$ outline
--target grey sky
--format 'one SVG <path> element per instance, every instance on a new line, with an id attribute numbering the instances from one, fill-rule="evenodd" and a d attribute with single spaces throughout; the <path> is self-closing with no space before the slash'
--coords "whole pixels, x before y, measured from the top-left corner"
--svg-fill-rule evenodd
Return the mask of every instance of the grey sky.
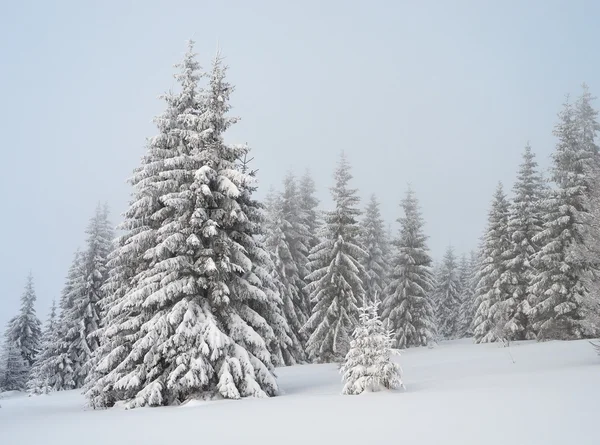
<path id="1" fill-rule="evenodd" d="M 0 128 L 2 135 L 0 174 L 1 229 L 0 270 L 0 330 L 17 310 L 28 270 L 33 270 L 38 298 L 38 314 L 45 319 L 52 298 L 58 298 L 73 251 L 84 242 L 84 229 L 98 201 L 109 201 L 117 224 L 131 193 L 126 181 L 143 152 L 145 138 L 156 132 L 150 120 L 164 108 L 157 96 L 173 85 L 172 65 L 181 59 L 187 38 L 194 37 L 203 66 L 208 66 L 218 42 L 230 66 L 229 78 L 237 87 L 232 99 L 233 112 L 243 118 L 228 135 L 231 142 L 248 142 L 254 149 L 262 194 L 292 167 L 300 173 L 308 166 L 313 172 L 325 208 L 330 204 L 328 189 L 339 152 L 345 150 L 353 166 L 354 182 L 364 198 L 374 192 L 381 199 L 385 218 L 393 223 L 407 183 L 412 183 L 423 208 L 433 253 L 438 258 L 450 242 L 461 252 L 473 248 L 484 226 L 488 204 L 498 179 L 510 189 L 524 144 L 529 140 L 544 166 L 553 148 L 552 126 L 566 92 L 578 94 L 581 81 L 589 82 L 593 92 L 598 92 L 599 2 L 589 1 L 324 1 L 283 2 L 239 1 L 215 2 L 183 1 L 2 1 L 0 7 Z"/>

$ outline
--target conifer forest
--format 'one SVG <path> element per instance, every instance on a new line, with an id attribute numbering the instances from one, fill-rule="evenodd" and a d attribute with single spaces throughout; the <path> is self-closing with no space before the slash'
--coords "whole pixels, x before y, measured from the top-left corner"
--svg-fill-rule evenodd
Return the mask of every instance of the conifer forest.
<path id="1" fill-rule="evenodd" d="M 253 108 L 235 106 L 244 75 L 235 57 L 227 57 L 227 45 L 218 45 L 212 56 L 199 51 L 197 40 L 208 38 L 198 29 L 187 42 L 170 49 L 178 61 L 160 60 L 173 78 L 163 86 L 159 114 L 144 116 L 153 123 L 140 159 L 128 178 L 102 172 L 116 183 L 127 181 L 128 201 L 124 209 L 101 197 L 92 215 L 72 208 L 61 217 L 88 220 L 85 232 L 69 235 L 83 241 L 59 276 L 64 285 L 49 309 L 37 299 L 53 292 L 36 280 L 38 268 L 24 269 L 20 276 L 2 276 L 22 288 L 20 295 L 4 293 L 6 325 L 0 327 L 0 444 L 143 443 L 366 443 L 393 441 L 412 443 L 513 444 L 596 443 L 600 363 L 600 102 L 596 97 L 600 85 L 594 75 L 565 91 L 546 91 L 559 103 L 546 133 L 554 146 L 541 148 L 534 139 L 520 141 L 521 159 L 513 165 L 511 182 L 499 173 L 495 189 L 478 212 L 484 225 L 456 244 L 459 235 L 434 233 L 437 241 L 444 237 L 445 252 L 432 249 L 431 200 L 423 201 L 423 185 L 393 174 L 385 179 L 393 193 L 362 188 L 355 175 L 372 176 L 344 144 L 325 148 L 337 158 L 335 164 L 308 158 L 305 164 L 279 167 L 279 183 L 268 184 L 263 179 L 276 164 L 264 162 L 260 148 L 239 124 Z M 464 218 L 460 196 L 455 196 L 446 219 Z M 338 106 L 321 97 L 317 107 L 332 107 L 330 129 L 335 132 Z M 358 95 L 377 85 L 356 85 L 347 94 Z M 477 171 L 479 159 L 463 159 L 455 158 Z M 51 263 L 53 252 L 30 251 Z M 53 237 L 52 228 L 40 229 L 39 236 Z M 369 60 L 373 70 L 384 69 L 377 60 Z M 354 131 L 389 131 L 383 128 L 358 128 Z M 61 176 L 60 164 L 48 166 Z M 36 223 L 44 227 L 43 212 Z"/>

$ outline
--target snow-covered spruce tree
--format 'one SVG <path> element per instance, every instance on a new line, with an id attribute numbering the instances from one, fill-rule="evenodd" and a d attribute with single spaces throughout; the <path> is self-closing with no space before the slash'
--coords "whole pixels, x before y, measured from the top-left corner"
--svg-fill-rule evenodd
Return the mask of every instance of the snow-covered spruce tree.
<path id="1" fill-rule="evenodd" d="M 320 241 L 320 231 L 322 226 L 320 216 L 318 209 L 319 201 L 315 196 L 316 189 L 314 181 L 308 169 L 300 179 L 298 186 L 298 194 L 299 204 L 302 214 L 302 219 L 303 225 L 307 228 L 309 236 L 308 247 L 309 253 Z"/>
<path id="2" fill-rule="evenodd" d="M 294 284 L 298 291 L 299 298 L 296 302 L 299 309 L 302 313 L 302 323 L 304 324 L 311 314 L 309 297 L 307 293 L 304 289 L 306 285 L 305 278 L 309 273 L 308 264 L 308 257 L 312 236 L 310 232 L 312 229 L 312 224 L 301 206 L 300 192 L 293 174 L 289 173 L 284 179 L 283 188 L 281 195 L 281 207 L 282 217 L 285 223 L 282 227 L 290 252 L 292 261 L 295 266 L 295 271 L 292 267 Z"/>
<path id="3" fill-rule="evenodd" d="M 396 249 L 390 263 L 390 281 L 386 288 L 384 296 L 382 315 L 387 327 L 394 332 L 394 343 L 396 348 L 404 348 L 414 346 L 426 346 L 434 340 L 436 331 L 435 320 L 435 315 L 432 298 L 435 283 L 431 267 L 432 262 L 426 242 L 427 238 L 423 230 L 424 222 L 419 209 L 418 200 L 410 188 L 402 202 L 404 216 L 398 219 L 401 226 L 398 238 L 394 243 Z"/>
<path id="4" fill-rule="evenodd" d="M 588 212 L 579 213 L 582 221 L 582 232 L 583 242 L 577 245 L 575 252 L 589 267 L 590 273 L 585 276 L 591 297 L 585 300 L 586 324 L 594 330 L 600 325 L 600 273 L 600 163 L 599 148 L 596 141 L 600 125 L 597 120 L 598 112 L 591 104 L 597 98 L 592 96 L 587 85 L 583 84 L 583 92 L 576 102 L 575 114 L 578 129 L 580 146 L 590 154 L 591 161 L 585 171 L 589 181 L 589 188 L 585 198 L 584 207 Z M 600 334 L 592 334 L 596 336 Z"/>
<path id="5" fill-rule="evenodd" d="M 460 257 L 458 263 L 458 273 L 459 279 L 458 292 L 459 298 L 461 302 L 461 310 L 464 302 L 464 294 L 468 289 L 469 265 L 469 261 L 467 255 L 463 253 Z M 459 310 L 459 326 L 458 333 L 460 338 L 461 331 L 462 327 L 462 314 Z"/>
<path id="6" fill-rule="evenodd" d="M 100 301 L 105 297 L 102 287 L 105 283 L 108 275 L 107 266 L 108 257 L 112 249 L 113 231 L 108 217 L 109 211 L 107 206 L 98 205 L 86 231 L 87 237 L 86 250 L 82 252 L 78 262 L 78 267 L 70 272 L 74 275 L 71 279 L 68 301 L 61 319 L 64 336 L 65 354 L 69 358 L 72 377 L 66 380 L 73 380 L 75 389 L 83 386 L 90 369 L 92 354 L 99 344 L 95 334 L 100 326 Z"/>
<path id="7" fill-rule="evenodd" d="M 463 319 L 463 315 L 461 311 L 463 307 L 464 301 L 463 297 L 468 284 L 468 269 L 469 263 L 466 255 L 463 253 L 458 260 L 458 285 L 457 289 L 458 293 L 458 297 L 460 301 L 460 306 L 458 312 L 457 327 L 457 331 L 456 338 L 463 338 L 462 331 L 464 326 Z"/>
<path id="8" fill-rule="evenodd" d="M 593 173 L 592 166 L 596 166 L 600 161 L 598 157 L 600 153 L 600 148 L 597 143 L 596 139 L 600 130 L 600 124 L 597 120 L 598 116 L 598 111 L 592 106 L 592 102 L 597 99 L 590 93 L 588 85 L 584 83 L 582 86 L 582 93 L 575 105 L 574 115 L 578 133 L 578 140 L 580 148 L 590 157 L 586 173 Z"/>
<path id="9" fill-rule="evenodd" d="M 438 305 L 436 309 L 437 321 L 437 333 L 440 338 L 445 339 L 453 339 L 457 337 L 459 333 L 459 313 L 461 302 L 459 293 L 460 289 L 460 279 L 458 266 L 454 250 L 450 245 L 446 251 L 439 269 L 439 274 L 436 280 L 436 285 L 435 292 Z"/>
<path id="10" fill-rule="evenodd" d="M 289 224 L 284 215 L 282 199 L 281 195 L 272 190 L 267 196 L 266 203 L 267 216 L 265 227 L 265 246 L 270 254 L 274 268 L 273 273 L 276 286 L 283 303 L 283 311 L 290 328 L 290 337 L 292 341 L 292 345 L 282 351 L 285 364 L 290 365 L 305 361 L 304 345 L 305 339 L 301 329 L 307 319 L 302 310 L 304 301 L 302 289 L 299 285 L 298 268 L 294 260 L 286 234 L 290 228 Z"/>
<path id="11" fill-rule="evenodd" d="M 35 293 L 32 274 L 30 273 L 27 278 L 25 289 L 21 298 L 21 308 L 19 314 L 10 320 L 8 326 L 6 333 L 6 337 L 9 347 L 15 347 L 19 352 L 25 362 L 28 373 L 33 364 L 37 355 L 40 351 L 42 334 L 41 326 L 41 322 L 38 318 L 34 306 L 37 298 Z"/>
<path id="12" fill-rule="evenodd" d="M 307 278 L 308 284 L 306 288 L 314 305 L 312 315 L 302 330 L 310 334 L 307 344 L 307 352 L 310 358 L 320 362 L 341 361 L 348 352 L 350 345 L 350 338 L 358 320 L 358 305 L 363 299 L 364 291 L 362 278 L 366 275 L 361 263 L 365 251 L 358 245 L 359 227 L 357 220 L 361 212 L 357 207 L 359 200 L 356 190 L 349 188 L 349 183 L 352 178 L 350 166 L 343 153 L 335 173 L 335 185 L 331 189 L 335 207 L 333 211 L 327 212 L 325 219 L 324 240 L 312 249 L 309 257 L 311 272 Z"/>
<path id="13" fill-rule="evenodd" d="M 477 282 L 478 260 L 477 252 L 472 251 L 466 260 L 466 264 L 461 260 L 460 273 L 461 290 L 460 295 L 461 303 L 459 317 L 459 327 L 458 338 L 473 337 L 472 325 L 476 310 L 475 303 L 475 298 Z"/>
<path id="14" fill-rule="evenodd" d="M 385 260 L 388 242 L 384 226 L 384 222 L 381 216 L 380 205 L 375 195 L 372 195 L 367 205 L 363 219 L 361 223 L 360 242 L 366 254 L 363 258 L 362 263 L 367 275 L 364 285 L 366 294 L 371 298 L 375 298 L 381 301 L 386 283 L 388 272 L 388 265 Z"/>
<path id="15" fill-rule="evenodd" d="M 0 352 L 0 392 L 7 391 L 24 391 L 26 388 L 27 377 L 29 372 L 29 368 L 24 358 L 22 357 L 21 352 L 17 345 L 12 342 L 5 335 L 4 343 Z"/>
<path id="16" fill-rule="evenodd" d="M 52 376 L 48 372 L 49 368 L 45 366 L 54 354 L 54 345 L 56 341 L 56 329 L 57 325 L 56 314 L 56 305 L 54 300 L 42 336 L 42 344 L 40 353 L 37 356 L 30 373 L 27 383 L 28 392 L 32 394 L 48 394 L 52 389 Z"/>
<path id="17" fill-rule="evenodd" d="M 88 377 L 86 394 L 92 406 L 101 407 L 109 406 L 126 397 L 126 391 L 114 391 L 112 382 L 114 378 L 108 375 L 131 353 L 135 341 L 139 340 L 144 319 L 144 298 L 140 295 L 135 301 L 130 294 L 139 279 L 139 274 L 151 267 L 152 260 L 148 254 L 156 248 L 158 232 L 173 211 L 164 204 L 162 197 L 177 192 L 178 183 L 163 172 L 170 170 L 181 172 L 176 163 L 180 153 L 178 147 L 183 139 L 182 124 L 191 118 L 198 119 L 200 108 L 197 86 L 200 76 L 191 41 L 183 63 L 176 65 L 181 71 L 175 76 L 183 90 L 179 93 L 170 92 L 162 96 L 167 105 L 166 110 L 154 120 L 160 133 L 147 140 L 147 151 L 129 181 L 135 189 L 123 222 L 118 227 L 123 233 L 116 241 L 116 246 L 108 260 L 109 275 L 104 287 L 107 296 L 101 302 L 104 325 L 96 332 L 100 339 L 100 345 L 93 355 L 93 362 L 97 363 Z"/>
<path id="18" fill-rule="evenodd" d="M 220 56 L 216 56 L 207 91 L 198 92 L 199 68 L 191 45 L 176 77 L 182 91 L 167 96 L 167 110 L 157 121 L 159 135 L 150 141 L 147 155 L 133 179 L 134 198 L 126 216 L 135 234 L 121 241 L 112 262 L 119 270 L 120 277 L 112 284 L 117 292 L 109 299 L 97 367 L 86 395 L 94 407 L 112 406 L 116 401 L 125 401 L 127 407 L 154 406 L 180 403 L 193 397 L 221 396 L 227 398 L 274 395 L 279 390 L 273 373 L 273 355 L 280 355 L 279 344 L 291 342 L 277 337 L 286 334 L 288 326 L 280 310 L 281 302 L 269 276 L 270 258 L 257 239 L 261 229 L 262 208 L 251 196 L 254 178 L 237 165 L 248 149 L 223 143 L 223 133 L 237 120 L 227 116 L 232 88 L 224 79 L 225 69 Z M 133 250 L 143 258 L 128 265 Z"/>
<path id="19" fill-rule="evenodd" d="M 55 334 L 52 343 L 47 346 L 43 358 L 43 362 L 39 364 L 44 373 L 48 376 L 50 389 L 54 391 L 70 390 L 76 388 L 75 371 L 78 362 L 78 357 L 72 355 L 75 350 L 71 345 L 77 338 L 69 338 L 68 334 L 76 329 L 77 320 L 73 319 L 71 310 L 74 301 L 80 298 L 83 289 L 82 254 L 78 249 L 74 255 L 73 260 L 69 269 L 61 295 L 59 303 L 59 314 L 56 321 Z"/>
<path id="20" fill-rule="evenodd" d="M 385 330 L 382 322 L 378 314 L 378 301 L 365 302 L 364 306 L 360 308 L 359 323 L 354 332 L 350 349 L 340 370 L 344 383 L 343 394 L 354 395 L 367 391 L 371 392 L 387 389 L 396 389 L 403 386 L 401 378 L 401 369 L 399 365 L 391 360 L 392 355 L 399 354 L 397 350 L 392 348 L 392 333 Z"/>
<path id="21" fill-rule="evenodd" d="M 496 190 L 488 216 L 488 224 L 483 238 L 479 260 L 479 267 L 477 275 L 477 285 L 475 291 L 475 304 L 476 310 L 472 325 L 474 338 L 476 343 L 483 343 L 499 341 L 506 339 L 505 326 L 507 321 L 506 312 L 506 302 L 511 296 L 509 287 L 504 274 L 506 266 L 505 258 L 511 246 L 510 236 L 508 226 L 510 207 L 503 190 L 501 182 Z"/>
<path id="22" fill-rule="evenodd" d="M 510 211 L 508 221 L 508 229 L 510 240 L 510 245 L 504 257 L 504 269 L 501 281 L 506 283 L 508 294 L 504 304 L 506 323 L 503 329 L 506 340 L 522 340 L 534 338 L 534 333 L 529 323 L 530 303 L 531 299 L 527 290 L 530 282 L 532 271 L 532 261 L 539 248 L 533 241 L 534 237 L 541 232 L 543 223 L 543 213 L 542 204 L 546 192 L 542 178 L 538 172 L 535 157 L 528 143 L 523 154 L 523 158 L 514 187 L 514 199 Z"/>
<path id="23" fill-rule="evenodd" d="M 584 243 L 583 224 L 590 212 L 586 205 L 591 183 L 590 173 L 595 162 L 594 148 L 582 142 L 584 138 L 579 126 L 576 111 L 567 100 L 559 116 L 559 121 L 554 132 L 558 140 L 553 159 L 554 164 L 552 174 L 556 186 L 546 203 L 543 230 L 533 239 L 541 247 L 534 260 L 535 272 L 532 277 L 530 291 L 534 297 L 534 304 L 531 311 L 533 326 L 539 340 L 554 339 L 573 339 L 592 336 L 598 331 L 598 325 L 589 322 L 597 319 L 591 315 L 597 310 L 597 304 L 587 285 L 589 276 L 594 272 L 594 264 L 581 256 L 579 247 Z"/>
<path id="24" fill-rule="evenodd" d="M 439 259 L 433 261 L 432 266 L 432 272 L 434 287 L 434 289 L 431 295 L 431 299 L 435 314 L 436 318 L 436 334 L 437 332 L 437 322 L 438 324 L 437 315 L 437 309 L 439 306 L 440 300 L 440 296 L 438 292 L 439 288 L 438 284 L 441 280 L 442 268 L 442 263 Z"/>
<path id="25" fill-rule="evenodd" d="M 291 330 L 284 315 L 283 302 L 278 292 L 276 280 L 272 275 L 274 267 L 263 241 L 265 234 L 266 217 L 263 204 L 251 197 L 257 191 L 256 170 L 249 169 L 249 164 L 254 158 L 248 158 L 251 149 L 246 145 L 229 147 L 238 152 L 238 158 L 234 165 L 239 172 L 246 176 L 246 181 L 239 188 L 243 192 L 239 197 L 239 204 L 243 213 L 248 216 L 248 222 L 251 223 L 252 243 L 247 245 L 248 256 L 252 264 L 251 271 L 257 277 L 268 300 L 267 306 L 254 303 L 257 313 L 261 315 L 266 323 L 272 330 L 264 332 L 256 328 L 257 332 L 266 340 L 266 346 L 271 358 L 271 364 L 276 367 L 285 365 L 284 355 L 290 356 L 294 346 L 290 336 Z M 254 321 L 249 320 L 249 325 Z"/>

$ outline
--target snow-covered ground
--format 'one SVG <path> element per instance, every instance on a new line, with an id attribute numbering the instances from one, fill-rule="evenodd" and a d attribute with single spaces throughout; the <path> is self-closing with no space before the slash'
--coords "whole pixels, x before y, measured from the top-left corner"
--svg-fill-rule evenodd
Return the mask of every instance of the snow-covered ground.
<path id="1" fill-rule="evenodd" d="M 402 391 L 351 396 L 340 396 L 342 386 L 336 365 L 309 365 L 278 369 L 280 385 L 285 394 L 272 399 L 248 399 L 237 401 L 192 402 L 180 407 L 149 408 L 126 411 L 117 408 L 101 411 L 87 410 L 84 398 L 74 391 L 29 398 L 21 394 L 5 394 L 0 402 L 0 445 L 109 445 L 240 444 L 355 444 L 366 445 L 379 443 L 465 445 L 600 444 L 600 433 L 597 425 L 600 418 L 600 359 L 587 341 L 538 343 L 526 342 L 503 348 L 496 345 L 473 345 L 467 340 L 442 343 L 435 349 L 413 349 L 403 352 L 401 359 L 406 390 Z"/>

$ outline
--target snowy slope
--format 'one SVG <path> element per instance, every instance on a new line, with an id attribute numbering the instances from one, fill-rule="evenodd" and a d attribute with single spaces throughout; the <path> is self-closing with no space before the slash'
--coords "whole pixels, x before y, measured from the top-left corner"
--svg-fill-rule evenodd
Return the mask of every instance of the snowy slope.
<path id="1" fill-rule="evenodd" d="M 405 377 L 406 391 L 349 396 L 339 395 L 342 385 L 335 365 L 309 365 L 278 369 L 279 382 L 286 395 L 269 399 L 249 399 L 238 401 L 192 402 L 180 407 L 149 408 L 126 411 L 116 408 L 104 411 L 87 410 L 82 396 L 73 391 L 29 398 L 12 393 L 0 401 L 0 445 L 74 445 L 119 444 L 170 445 L 179 443 L 224 444 L 373 444 L 377 443 L 488 445 L 497 444 L 526 445 L 545 444 L 599 444 L 600 440 L 597 423 L 600 413 L 600 361 L 587 341 L 538 343 L 524 342 L 505 348 L 494 345 L 474 345 L 467 341 L 446 342 L 434 349 L 411 349 L 404 352 L 401 360 Z"/>

